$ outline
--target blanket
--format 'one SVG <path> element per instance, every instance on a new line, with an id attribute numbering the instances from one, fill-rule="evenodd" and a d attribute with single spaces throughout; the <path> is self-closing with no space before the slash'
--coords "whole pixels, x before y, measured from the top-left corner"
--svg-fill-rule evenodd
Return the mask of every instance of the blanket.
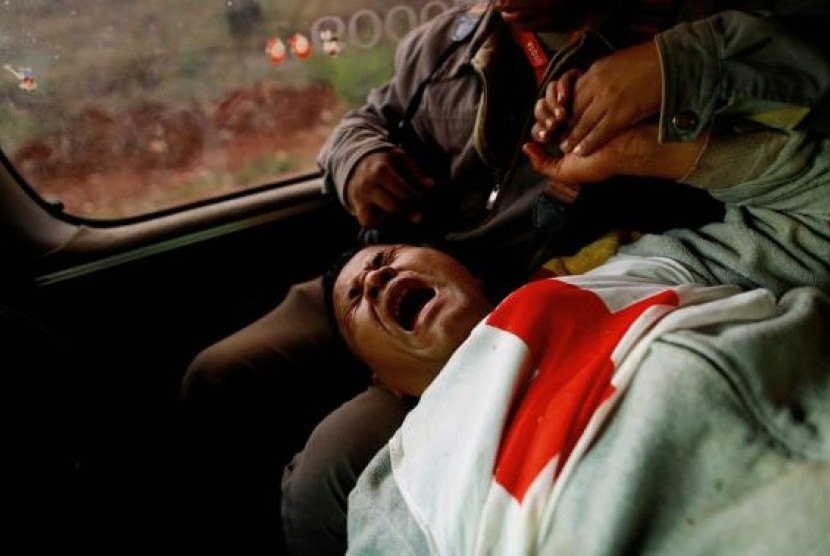
<path id="1" fill-rule="evenodd" d="M 655 340 L 675 331 L 737 323 L 762 322 L 776 315 L 776 300 L 765 290 L 742 292 L 733 287 L 688 284 L 669 286 L 638 276 L 589 275 L 536 281 L 516 291 L 474 330 L 468 342 L 456 353 L 384 451 L 365 474 L 350 501 L 350 554 L 373 553 L 358 542 L 371 512 L 361 516 L 361 497 L 375 497 L 393 487 L 398 511 L 386 513 L 385 520 L 404 515 L 421 546 L 411 554 L 548 554 L 546 547 L 559 540 L 554 533 L 559 503 L 583 457 L 606 428 Z M 656 274 L 678 272 L 669 260 L 655 262 Z M 407 539 L 392 539 L 397 553 L 406 554 Z M 374 502 L 385 503 L 383 495 Z"/>

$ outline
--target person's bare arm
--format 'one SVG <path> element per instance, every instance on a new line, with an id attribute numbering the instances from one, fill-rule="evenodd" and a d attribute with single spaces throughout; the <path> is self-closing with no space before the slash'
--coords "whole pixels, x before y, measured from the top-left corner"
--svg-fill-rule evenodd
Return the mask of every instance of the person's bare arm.
<path id="1" fill-rule="evenodd" d="M 581 156 L 573 153 L 566 153 L 559 157 L 555 157 L 549 154 L 542 145 L 536 142 L 529 142 L 523 145 L 523 151 L 528 157 L 534 169 L 549 178 L 555 183 L 567 184 L 572 187 L 578 187 L 583 184 L 602 181 L 616 175 L 623 175 L 665 178 L 679 180 L 691 171 L 706 141 L 706 135 L 693 142 L 660 144 L 657 139 L 657 124 L 645 124 L 628 129 L 617 135 L 593 153 Z"/>

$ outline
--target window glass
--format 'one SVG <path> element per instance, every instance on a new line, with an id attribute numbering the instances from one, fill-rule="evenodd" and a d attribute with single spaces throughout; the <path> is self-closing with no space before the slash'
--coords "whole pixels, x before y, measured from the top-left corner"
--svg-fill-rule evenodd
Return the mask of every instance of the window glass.
<path id="1" fill-rule="evenodd" d="M 0 147 L 17 170 L 44 199 L 62 204 L 66 213 L 95 220 L 136 216 L 279 181 L 316 171 L 315 156 L 329 132 L 347 110 L 360 104 L 369 90 L 390 76 L 394 49 L 400 38 L 410 29 L 454 5 L 455 1 L 301 0 L 0 0 Z"/>

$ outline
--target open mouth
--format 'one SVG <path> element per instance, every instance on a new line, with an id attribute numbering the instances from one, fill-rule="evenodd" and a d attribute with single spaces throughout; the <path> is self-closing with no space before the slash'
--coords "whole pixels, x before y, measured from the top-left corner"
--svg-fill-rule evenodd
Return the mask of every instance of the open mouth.
<path id="1" fill-rule="evenodd" d="M 405 330 L 409 332 L 413 331 L 418 320 L 418 317 L 424 308 L 436 295 L 434 289 L 427 287 L 416 287 L 406 289 L 398 299 L 394 310 L 392 314 L 396 322 Z"/>

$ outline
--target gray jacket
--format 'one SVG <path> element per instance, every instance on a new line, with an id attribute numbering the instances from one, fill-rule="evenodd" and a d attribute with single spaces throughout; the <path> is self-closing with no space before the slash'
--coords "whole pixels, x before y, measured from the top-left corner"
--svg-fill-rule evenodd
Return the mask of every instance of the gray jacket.
<path id="1" fill-rule="evenodd" d="M 532 227 L 532 211 L 545 183 L 528 168 L 517 148 L 527 130 L 537 89 L 531 70 L 498 18 L 487 13 L 474 32 L 460 40 L 458 47 L 434 74 L 411 123 L 419 142 L 418 158 L 439 183 L 435 204 L 443 209 L 438 227 L 446 248 L 483 275 L 510 268 L 519 282 L 544 260 L 574 247 L 557 239 L 574 231 L 566 229 L 560 234 L 542 233 Z M 662 136 L 665 140 L 690 140 L 719 119 L 729 133 L 739 132 L 729 116 L 752 116 L 768 125 L 787 127 L 811 122 L 812 113 L 805 107 L 819 106 L 830 90 L 830 63 L 819 47 L 821 41 L 804 42 L 804 18 L 812 24 L 830 20 L 822 2 L 799 2 L 797 11 L 810 17 L 772 18 L 731 11 L 669 29 L 656 38 L 666 72 L 666 101 L 661 112 Z M 452 9 L 412 33 L 400 43 L 396 54 L 394 79 L 371 93 L 365 106 L 348 114 L 329 138 L 318 158 L 327 190 L 342 196 L 344 187 L 358 161 L 369 153 L 391 148 L 390 130 L 395 128 L 419 84 L 428 77 L 462 25 L 465 9 Z M 611 12 L 604 25 L 581 44 L 569 45 L 552 58 L 549 79 L 575 64 L 584 66 L 598 54 L 587 51 L 619 35 L 614 27 L 626 19 Z M 773 8 L 793 2 L 700 2 L 681 2 L 678 20 L 700 18 L 724 7 Z M 728 144 L 721 148 L 719 137 L 713 138 L 707 150 L 720 152 L 720 158 L 731 158 L 740 147 Z M 501 197 L 494 212 L 484 208 L 496 182 L 501 183 Z M 678 226 L 695 226 L 698 221 L 686 219 L 681 211 L 676 218 Z M 738 176 L 747 172 L 734 160 L 728 165 Z"/>

